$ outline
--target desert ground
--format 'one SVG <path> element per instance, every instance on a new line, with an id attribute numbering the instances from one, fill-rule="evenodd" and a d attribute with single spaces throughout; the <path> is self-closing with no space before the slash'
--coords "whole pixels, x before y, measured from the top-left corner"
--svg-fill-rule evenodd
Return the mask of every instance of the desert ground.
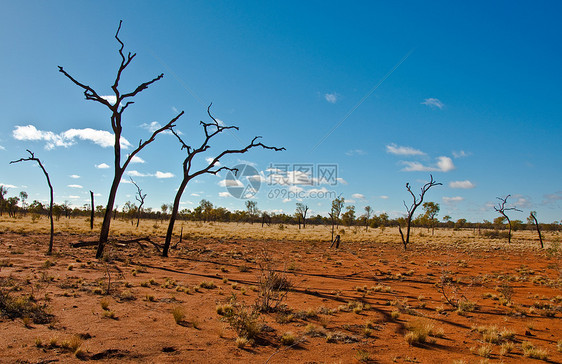
<path id="1" fill-rule="evenodd" d="M 86 361 L 168 363 L 184 362 L 321 363 L 424 363 L 539 362 L 562 363 L 562 238 L 558 232 L 544 232 L 545 248 L 541 250 L 535 231 L 516 231 L 511 243 L 476 230 L 414 229 L 408 251 L 404 251 L 397 229 L 337 228 L 343 242 L 339 249 L 329 248 L 330 230 L 328 226 L 308 226 L 300 231 L 297 226 L 223 223 L 177 222 L 176 244 L 169 258 L 162 258 L 152 243 L 120 243 L 144 236 L 161 245 L 167 225 L 165 221 L 143 220 L 137 228 L 127 221 L 115 220 L 112 226 L 112 243 L 107 247 L 104 259 L 96 260 L 94 246 L 72 247 L 76 242 L 96 240 L 99 222 L 91 232 L 87 218 L 62 218 L 55 223 L 54 255 L 45 256 L 49 239 L 47 219 L 1 217 L 0 227 L 0 363 L 38 363 Z M 178 243 L 182 227 L 182 241 Z"/>

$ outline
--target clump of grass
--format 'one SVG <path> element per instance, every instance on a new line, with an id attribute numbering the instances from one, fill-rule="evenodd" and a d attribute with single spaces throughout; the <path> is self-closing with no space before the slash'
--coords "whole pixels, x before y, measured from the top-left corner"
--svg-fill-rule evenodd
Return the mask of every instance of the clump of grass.
<path id="1" fill-rule="evenodd" d="M 504 356 L 510 353 L 514 350 L 515 346 L 512 342 L 505 342 L 501 344 L 500 355 Z"/>
<path id="2" fill-rule="evenodd" d="M 105 311 L 104 310 L 103 317 L 113 319 L 113 320 L 117 320 L 117 317 L 114 311 L 113 311 L 107 310 L 109 311 Z"/>
<path id="3" fill-rule="evenodd" d="M 208 289 L 212 289 L 216 288 L 216 287 L 215 283 L 208 281 L 203 281 L 198 285 L 202 288 Z"/>
<path id="4" fill-rule="evenodd" d="M 149 295 L 148 293 L 145 297 L 145 300 L 151 302 L 155 302 L 156 300 L 154 295 Z"/>
<path id="5" fill-rule="evenodd" d="M 546 361 L 548 358 L 548 353 L 546 349 L 540 348 L 535 347 L 533 344 L 527 341 L 524 341 L 521 345 L 522 347 L 524 356 L 527 357 L 535 359 L 544 360 Z"/>
<path id="6" fill-rule="evenodd" d="M 186 316 L 184 307 L 178 306 L 172 310 L 172 314 L 176 323 L 176 324 L 180 324 L 184 321 Z"/>
<path id="7" fill-rule="evenodd" d="M 296 341 L 296 336 L 291 332 L 287 332 L 283 334 L 281 338 L 281 344 L 286 346 L 290 346 L 294 344 Z"/>
<path id="8" fill-rule="evenodd" d="M 37 324 L 45 324 L 50 322 L 53 320 L 54 316 L 48 313 L 46 305 L 43 305 L 36 303 L 32 296 L 22 296 L 14 297 L 8 292 L 0 289 L 0 316 L 3 316 L 13 320 L 17 318 L 27 318 Z"/>
<path id="9" fill-rule="evenodd" d="M 393 310 L 390 314 L 391 318 L 394 320 L 398 319 L 400 315 L 400 312 L 397 310 Z"/>
<path id="10" fill-rule="evenodd" d="M 109 309 L 109 305 L 110 301 L 108 297 L 105 297 L 100 300 L 100 304 L 101 308 L 105 311 L 108 311 Z"/>
<path id="11" fill-rule="evenodd" d="M 60 343 L 60 347 L 64 350 L 70 352 L 75 353 L 82 344 L 82 341 L 78 336 L 74 335 L 69 338 L 64 340 Z"/>
<path id="12" fill-rule="evenodd" d="M 305 328 L 305 335 L 312 337 L 325 337 L 326 335 L 326 330 L 323 328 L 313 324 L 308 324 Z"/>
<path id="13" fill-rule="evenodd" d="M 475 347 L 470 348 L 470 351 L 475 354 L 477 355 L 485 358 L 489 358 L 491 356 L 492 352 L 492 347 L 490 344 L 486 344 L 477 348 Z"/>
<path id="14" fill-rule="evenodd" d="M 249 342 L 249 340 L 247 338 L 243 337 L 237 337 L 236 342 L 236 346 L 241 349 L 244 349 L 245 347 Z"/>
<path id="15" fill-rule="evenodd" d="M 371 361 L 370 353 L 364 350 L 359 349 L 356 353 L 356 357 L 358 361 L 367 363 Z"/>
<path id="16" fill-rule="evenodd" d="M 225 304 L 221 305 L 217 305 L 216 307 L 216 313 L 222 316 L 229 317 L 233 316 L 235 312 L 234 307 L 232 304 Z"/>
<path id="17" fill-rule="evenodd" d="M 559 340 L 557 343 L 557 350 L 558 352 L 562 352 L 562 340 Z"/>
<path id="18" fill-rule="evenodd" d="M 124 290 L 120 295 L 121 300 L 127 301 L 131 301 L 136 299 L 136 298 L 133 293 L 129 290 Z"/>

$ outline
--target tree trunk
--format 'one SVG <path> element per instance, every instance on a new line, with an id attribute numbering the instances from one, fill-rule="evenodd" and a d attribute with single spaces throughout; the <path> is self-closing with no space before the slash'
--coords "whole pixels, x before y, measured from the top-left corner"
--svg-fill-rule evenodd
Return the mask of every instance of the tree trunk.
<path id="1" fill-rule="evenodd" d="M 177 215 L 179 208 L 181 197 L 189 181 L 188 179 L 184 179 L 180 185 L 177 192 L 175 197 L 174 202 L 171 213 L 165 241 L 163 248 L 162 255 L 164 257 L 168 257 L 168 252 L 172 237 L 174 225 L 177 218 Z"/>
<path id="2" fill-rule="evenodd" d="M 90 229 L 93 230 L 94 224 L 94 215 L 95 211 L 94 198 L 94 194 L 91 190 L 90 192 L 91 198 L 91 206 L 90 223 Z"/>
<path id="3" fill-rule="evenodd" d="M 102 258 L 105 245 L 107 243 L 108 239 L 112 214 L 117 191 L 123 173 L 123 169 L 119 169 L 116 173 L 111 187 L 107 205 L 105 212 L 101 230 L 100 234 L 100 238 L 96 254 L 96 258 L 98 259 Z"/>

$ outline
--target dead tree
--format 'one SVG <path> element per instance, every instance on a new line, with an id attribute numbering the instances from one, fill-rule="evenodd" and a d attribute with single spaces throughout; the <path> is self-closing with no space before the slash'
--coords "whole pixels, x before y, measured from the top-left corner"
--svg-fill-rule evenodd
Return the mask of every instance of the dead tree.
<path id="1" fill-rule="evenodd" d="M 299 230 L 301 227 L 301 222 L 302 220 L 303 229 L 307 228 L 306 227 L 306 216 L 309 209 L 310 208 L 306 205 L 302 203 L 297 203 L 296 206 L 296 212 L 299 224 Z"/>
<path id="2" fill-rule="evenodd" d="M 136 184 L 132 178 L 130 178 L 131 182 L 137 189 L 137 194 L 135 195 L 135 199 L 139 202 L 139 206 L 137 210 L 137 220 L 136 227 L 138 228 L 142 212 L 142 208 L 144 204 L 147 194 L 142 195 L 142 189 Z"/>
<path id="3" fill-rule="evenodd" d="M 91 230 L 93 230 L 94 224 L 95 206 L 94 203 L 94 195 L 93 191 L 90 191 L 91 201 L 91 205 L 90 222 L 90 226 Z"/>
<path id="4" fill-rule="evenodd" d="M 39 159 L 34 156 L 34 153 L 29 150 L 26 151 L 31 155 L 27 158 L 21 158 L 15 161 L 11 161 L 10 164 L 17 163 L 25 161 L 36 161 L 43 172 L 47 180 L 48 185 L 50 190 L 50 203 L 49 207 L 50 227 L 50 238 L 48 250 L 47 255 L 51 255 L 52 254 L 54 235 L 53 207 L 53 188 L 49 176 L 42 163 Z"/>
<path id="5" fill-rule="evenodd" d="M 149 81 L 142 83 L 133 91 L 126 93 L 122 93 L 119 89 L 119 83 L 123 72 L 129 65 L 136 55 L 129 52 L 126 57 L 123 52 L 124 44 L 119 37 L 122 21 L 120 21 L 115 37 L 120 46 L 118 52 L 121 58 L 121 62 L 118 68 L 114 83 L 111 87 L 115 96 L 115 100 L 109 101 L 107 97 L 101 96 L 91 87 L 76 80 L 63 69 L 60 65 L 58 70 L 62 73 L 76 85 L 83 89 L 86 100 L 95 101 L 107 107 L 111 113 L 111 124 L 114 134 L 114 176 L 110 190 L 101 230 L 99 242 L 96 254 L 96 258 L 102 258 L 104 247 L 108 240 L 111 221 L 111 217 L 118 188 L 122 177 L 127 167 L 131 161 L 142 149 L 155 140 L 155 137 L 160 133 L 173 127 L 178 118 L 182 116 L 184 112 L 182 111 L 165 125 L 152 133 L 149 139 L 145 141 L 140 140 L 138 146 L 128 155 L 123 163 L 121 163 L 121 148 L 122 118 L 123 112 L 135 101 L 128 101 L 134 97 L 154 83 L 163 78 L 163 73 Z"/>
<path id="6" fill-rule="evenodd" d="M 540 226 L 537 220 L 536 215 L 536 211 L 531 211 L 528 219 L 530 223 L 534 222 L 538 234 L 541 247 L 542 250 L 544 247 L 543 241 L 540 229 Z"/>
<path id="7" fill-rule="evenodd" d="M 407 211 L 406 225 L 407 224 L 406 236 L 405 238 L 400 225 L 399 226 L 399 230 L 404 248 L 406 250 L 409 243 L 410 232 L 411 228 L 411 223 L 413 215 L 415 211 L 423 202 L 424 197 L 426 192 L 433 186 L 442 185 L 442 183 L 435 182 L 432 175 L 430 175 L 430 181 L 425 184 L 421 189 L 421 194 L 420 192 L 419 198 L 412 192 L 411 187 L 407 182 L 406 187 L 407 191 L 412 195 L 413 201 L 409 207 L 404 200 L 404 205 Z"/>
<path id="8" fill-rule="evenodd" d="M 511 243 L 512 230 L 512 226 L 511 221 L 505 212 L 508 211 L 514 211 L 523 212 L 515 207 L 506 207 L 507 199 L 512 195 L 508 195 L 504 198 L 498 197 L 496 198 L 500 201 L 497 206 L 494 206 L 495 211 L 496 211 L 502 215 L 508 222 L 508 229 L 509 227 L 508 236 L 508 243 Z"/>
<path id="9" fill-rule="evenodd" d="M 209 143 L 212 138 L 226 130 L 238 130 L 238 126 L 225 126 L 220 124 L 213 116 L 210 111 L 212 104 L 207 107 L 208 115 L 212 121 L 208 122 L 201 121 L 200 125 L 204 128 L 205 138 L 200 147 L 194 148 L 185 143 L 176 131 L 172 128 L 171 130 L 178 140 L 181 145 L 181 150 L 185 149 L 187 153 L 187 157 L 183 160 L 183 177 L 175 197 L 171 212 L 165 241 L 162 253 L 162 257 L 167 257 L 172 237 L 174 225 L 178 212 L 181 197 L 189 181 L 203 174 L 211 174 L 215 175 L 222 170 L 228 170 L 237 173 L 236 169 L 223 166 L 219 168 L 213 169 L 218 163 L 223 156 L 230 154 L 242 154 L 256 147 L 277 151 L 285 150 L 285 148 L 280 148 L 268 146 L 256 141 L 261 137 L 255 136 L 250 143 L 245 147 L 241 149 L 227 150 L 221 152 L 205 167 L 192 172 L 192 166 L 194 158 L 199 154 L 207 151 L 210 147 Z"/>

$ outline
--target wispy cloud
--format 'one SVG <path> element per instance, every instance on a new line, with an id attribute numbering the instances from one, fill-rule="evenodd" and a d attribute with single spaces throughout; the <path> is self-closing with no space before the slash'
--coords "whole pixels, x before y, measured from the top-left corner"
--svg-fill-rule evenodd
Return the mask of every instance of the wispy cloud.
<path id="1" fill-rule="evenodd" d="M 542 203 L 546 205 L 556 204 L 557 202 L 562 201 L 562 191 L 557 191 L 557 192 L 549 194 L 545 194 Z"/>
<path id="2" fill-rule="evenodd" d="M 212 157 L 208 157 L 206 158 L 205 159 L 208 164 L 209 164 L 213 162 L 214 158 Z M 217 162 L 213 165 L 215 166 L 219 166 L 221 165 L 220 162 Z"/>
<path id="3" fill-rule="evenodd" d="M 468 180 L 463 180 L 465 181 L 452 181 L 449 183 L 449 187 L 451 188 L 466 189 L 471 189 L 475 187 L 475 186 L 472 182 Z"/>
<path id="4" fill-rule="evenodd" d="M 139 163 L 141 164 L 146 163 L 144 162 L 146 161 L 141 158 L 135 155 L 131 160 L 131 163 Z"/>
<path id="5" fill-rule="evenodd" d="M 151 133 L 153 133 L 157 130 L 161 128 L 162 128 L 162 126 L 159 122 L 155 121 L 154 121 L 150 123 L 144 123 L 140 125 L 140 127 L 147 130 Z M 161 133 L 167 134 L 171 134 L 173 133 L 169 130 L 166 130 Z M 178 130 L 175 131 L 180 135 L 183 134 Z"/>
<path id="6" fill-rule="evenodd" d="M 353 149 L 346 152 L 344 153 L 348 156 L 361 155 L 365 155 L 368 154 L 364 151 L 360 149 Z"/>
<path id="7" fill-rule="evenodd" d="M 18 188 L 17 186 L 9 184 L 0 183 L 0 186 L 4 186 L 6 188 Z"/>
<path id="8" fill-rule="evenodd" d="M 443 109 L 444 105 L 439 99 L 435 98 L 426 98 L 421 104 L 427 105 L 428 106 L 432 108 L 436 108 Z"/>
<path id="9" fill-rule="evenodd" d="M 403 161 L 400 163 L 406 166 L 401 170 L 408 172 L 427 171 L 448 172 L 456 168 L 451 158 L 445 156 L 441 156 L 437 158 L 437 163 L 433 166 L 426 166 L 419 162 L 411 161 Z"/>
<path id="10" fill-rule="evenodd" d="M 71 185 L 67 185 L 67 187 L 72 188 L 82 189 L 83 187 L 83 186 L 76 184 L 69 184 Z"/>
<path id="11" fill-rule="evenodd" d="M 459 159 L 457 158 L 462 158 L 470 156 L 473 153 L 466 152 L 463 150 L 459 151 L 453 151 L 452 153 L 454 158 Z"/>
<path id="12" fill-rule="evenodd" d="M 157 172 L 153 174 L 149 173 L 143 173 L 136 170 L 131 170 L 126 172 L 127 175 L 133 177 L 155 177 L 159 179 L 173 178 L 176 175 L 172 174 L 174 173 L 157 171 Z"/>
<path id="13" fill-rule="evenodd" d="M 384 195 L 380 195 L 382 196 L 379 196 L 379 198 L 387 200 L 385 199 L 389 199 L 389 196 Z"/>
<path id="14" fill-rule="evenodd" d="M 324 99 L 328 102 L 334 104 L 338 101 L 339 97 L 339 95 L 335 93 L 327 93 L 325 94 L 324 95 Z"/>
<path id="15" fill-rule="evenodd" d="M 352 198 L 359 200 L 361 200 L 365 199 L 365 195 L 358 193 L 354 193 L 356 194 L 352 194 Z"/>
<path id="16" fill-rule="evenodd" d="M 444 203 L 449 205 L 454 204 L 460 202 L 464 200 L 464 198 L 459 196 L 455 196 L 457 197 L 444 197 L 442 198 Z"/>
<path id="17" fill-rule="evenodd" d="M 81 177 L 79 175 L 73 174 L 74 175 L 70 175 L 69 177 L 74 179 L 78 179 Z"/>
<path id="18" fill-rule="evenodd" d="M 219 196 L 222 197 L 227 197 L 231 196 L 229 192 L 219 192 Z"/>
<path id="19" fill-rule="evenodd" d="M 95 168 L 102 169 L 107 169 L 111 167 L 109 165 L 105 163 L 103 163 L 95 165 Z"/>
<path id="20" fill-rule="evenodd" d="M 169 172 L 164 172 L 158 171 L 155 173 L 155 177 L 159 179 L 163 179 L 172 178 L 175 176 L 173 173 Z"/>
<path id="21" fill-rule="evenodd" d="M 386 152 L 392 154 L 396 155 L 411 156 L 419 155 L 422 156 L 427 154 L 425 153 L 420 150 L 410 147 L 406 146 L 399 146 L 393 143 L 386 146 Z"/>
<path id="22" fill-rule="evenodd" d="M 75 144 L 76 144 L 76 139 L 92 141 L 94 143 L 102 147 L 112 147 L 114 144 L 114 135 L 108 131 L 92 129 L 93 128 L 75 129 L 70 129 L 59 134 L 49 131 L 38 130 L 34 125 L 28 125 L 24 126 L 16 126 L 11 135 L 17 140 L 28 141 L 46 141 L 45 149 L 50 150 L 56 147 L 63 147 L 67 148 Z M 121 139 L 121 146 L 124 150 L 132 146 L 123 136 Z"/>
<path id="23" fill-rule="evenodd" d="M 0 150 L 6 150 L 6 148 L 1 145 L 0 146 Z"/>

